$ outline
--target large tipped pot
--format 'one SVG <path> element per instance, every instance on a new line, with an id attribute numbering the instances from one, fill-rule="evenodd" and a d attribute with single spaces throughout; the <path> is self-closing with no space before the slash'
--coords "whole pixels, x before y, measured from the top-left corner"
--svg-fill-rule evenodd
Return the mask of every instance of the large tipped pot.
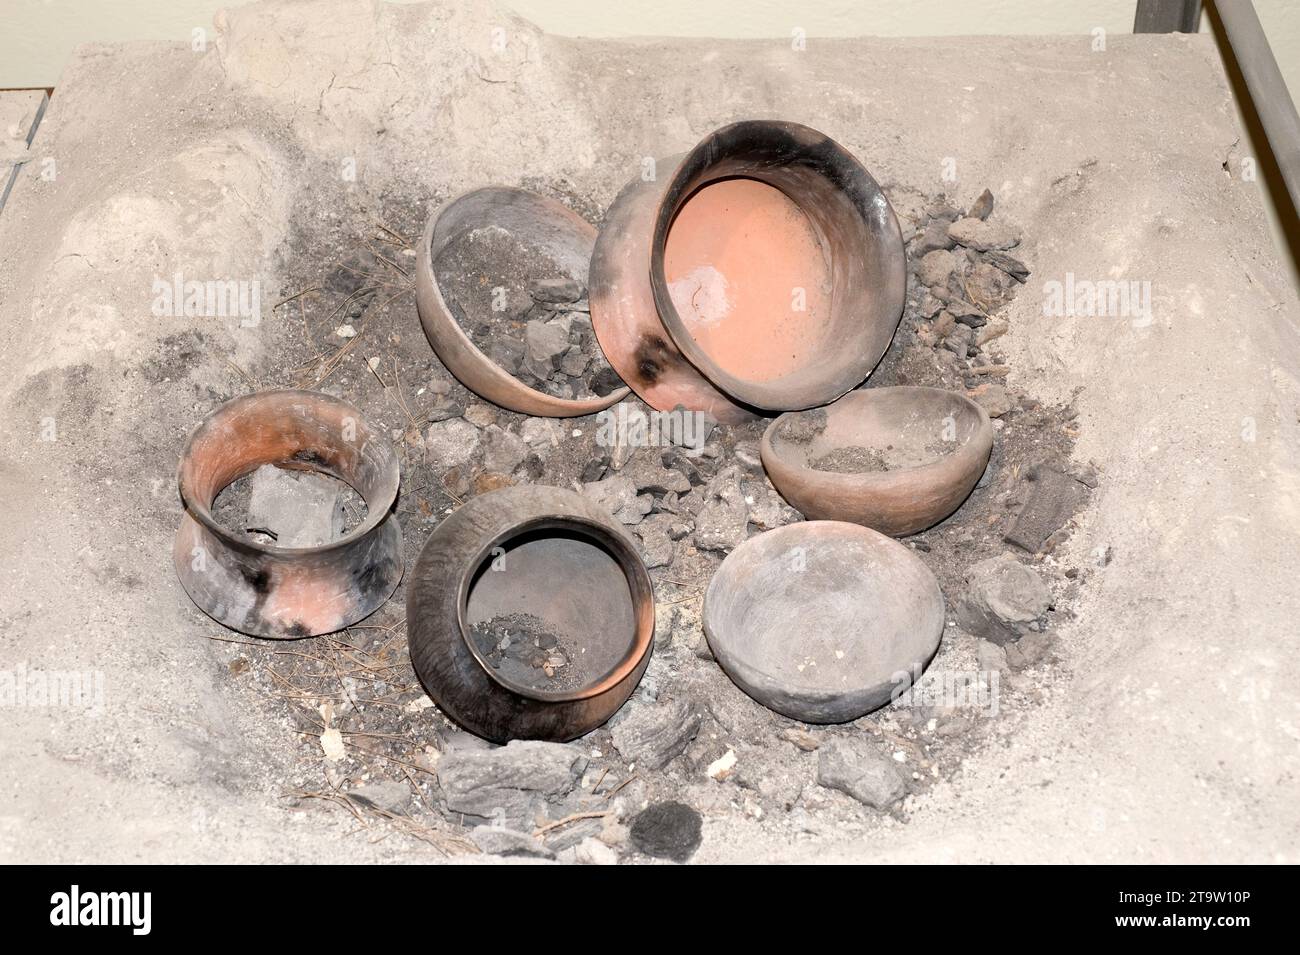
<path id="1" fill-rule="evenodd" d="M 429 216 L 417 253 L 416 272 L 417 307 L 422 326 L 438 358 L 459 381 L 482 397 L 502 407 L 534 416 L 563 417 L 589 415 L 609 407 L 626 397 L 630 390 L 624 386 L 605 396 L 585 399 L 563 399 L 531 388 L 497 365 L 472 342 L 455 318 L 443 296 L 433 268 L 440 252 L 472 230 L 500 229 L 539 249 L 563 274 L 586 285 L 591 254 L 597 236 L 594 228 L 562 204 L 519 188 L 486 187 L 461 194 Z"/>
<path id="2" fill-rule="evenodd" d="M 656 176 L 627 185 L 607 212 L 591 263 L 590 299 L 593 325 L 602 348 L 616 371 L 650 406 L 663 411 L 680 406 L 735 423 L 758 410 L 804 409 L 832 401 L 864 380 L 882 357 L 900 320 L 906 285 L 906 264 L 900 229 L 890 204 L 869 172 L 849 153 L 826 135 L 797 123 L 745 120 L 716 130 L 685 155 L 660 162 Z"/>
<path id="3" fill-rule="evenodd" d="M 446 714 L 477 735 L 500 743 L 513 739 L 569 740 L 586 734 L 608 720 L 630 696 L 648 665 L 654 631 L 654 598 L 650 577 L 631 540 L 612 516 L 573 491 L 543 486 L 518 486 L 475 497 L 443 521 L 428 540 L 415 567 L 407 590 L 407 626 L 412 665 L 430 696 Z M 496 642 L 483 643 L 482 632 L 504 635 L 501 645 L 522 640 L 528 652 L 556 647 L 568 661 L 553 673 L 532 669 L 527 679 L 499 659 Z M 521 617 L 540 622 L 560 641 L 534 643 L 532 632 L 519 629 Z"/>
<path id="4" fill-rule="evenodd" d="M 384 604 L 402 576 L 402 534 L 392 510 L 400 484 L 399 460 L 391 444 L 364 421 L 356 407 L 328 395 L 300 390 L 278 390 L 244 396 L 224 404 L 193 430 L 181 455 L 177 481 L 185 511 L 174 542 L 174 566 L 187 593 L 200 608 L 226 627 L 260 637 L 293 638 L 338 631 L 359 621 Z M 262 544 L 218 524 L 210 509 L 221 490 L 263 465 L 325 473 L 350 485 L 365 501 L 368 511 L 365 522 L 340 539 L 321 546 L 294 548 Z"/>

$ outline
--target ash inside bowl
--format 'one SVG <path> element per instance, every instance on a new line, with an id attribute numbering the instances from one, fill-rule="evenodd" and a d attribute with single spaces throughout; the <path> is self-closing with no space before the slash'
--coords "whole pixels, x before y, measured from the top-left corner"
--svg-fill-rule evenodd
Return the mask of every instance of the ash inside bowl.
<path id="1" fill-rule="evenodd" d="M 584 648 L 540 618 L 528 613 L 510 613 L 472 624 L 470 635 L 483 656 L 506 682 L 530 689 L 553 691 L 566 691 L 580 688 L 586 681 L 586 670 L 582 659 Z"/>
<path id="2" fill-rule="evenodd" d="M 815 471 L 850 474 L 877 473 L 921 466 L 942 457 L 956 447 L 956 443 L 932 442 L 922 447 L 897 447 L 890 445 L 883 449 L 852 445 L 835 448 L 809 461 L 808 466 Z"/>

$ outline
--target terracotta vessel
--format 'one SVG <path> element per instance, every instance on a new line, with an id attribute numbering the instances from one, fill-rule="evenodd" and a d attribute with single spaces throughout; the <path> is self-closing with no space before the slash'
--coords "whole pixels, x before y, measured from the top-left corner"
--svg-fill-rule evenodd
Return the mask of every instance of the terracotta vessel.
<path id="1" fill-rule="evenodd" d="M 782 415 L 767 428 L 761 443 L 761 460 L 774 486 L 788 502 L 809 519 L 851 521 L 897 537 L 914 533 L 936 524 L 954 512 L 968 496 L 984 472 L 992 449 L 993 431 L 988 415 L 978 404 L 957 393 L 927 387 L 901 386 L 864 389 L 852 392 L 823 409 Z M 846 472 L 826 469 L 836 454 L 853 454 L 873 469 Z"/>
<path id="2" fill-rule="evenodd" d="M 937 650 L 945 623 L 944 600 L 933 574 L 910 549 L 871 529 L 840 522 L 814 521 L 788 525 L 750 538 L 727 556 L 706 589 L 702 617 L 709 646 L 722 668 L 741 689 L 764 705 L 787 716 L 810 723 L 832 723 L 853 720 L 889 702 L 893 693 L 910 687 Z"/>
<path id="3" fill-rule="evenodd" d="M 418 311 L 425 333 L 439 359 L 460 382 L 485 399 L 513 411 L 542 417 L 566 417 L 588 415 L 609 407 L 626 397 L 630 390 L 624 386 L 601 398 L 563 399 L 529 387 L 497 365 L 473 343 L 452 314 L 439 287 L 432 264 L 443 249 L 470 231 L 493 227 L 515 235 L 541 250 L 568 276 L 587 286 L 589 265 L 596 236 L 595 228 L 558 202 L 518 188 L 488 187 L 466 192 L 438 209 L 428 219 L 416 256 L 416 286 Z"/>
<path id="4" fill-rule="evenodd" d="M 402 534 L 392 510 L 400 484 L 399 462 L 392 445 L 365 422 L 358 410 L 344 401 L 310 391 L 282 390 L 252 394 L 225 403 L 191 432 L 181 456 L 177 480 L 185 512 L 175 539 L 173 555 L 177 573 L 187 593 L 204 612 L 231 629 L 261 637 L 296 638 L 338 631 L 363 619 L 388 600 L 402 576 Z M 348 484 L 364 499 L 368 510 L 366 521 L 339 540 L 321 546 L 293 548 L 262 544 L 221 526 L 210 512 L 219 491 L 263 465 L 324 473 Z"/>
<path id="5" fill-rule="evenodd" d="M 857 159 L 824 134 L 796 123 L 745 120 L 716 130 L 685 155 L 661 161 L 653 178 L 628 184 L 606 214 L 591 263 L 590 304 L 596 336 L 614 369 L 652 408 L 703 410 L 726 422 L 742 421 L 755 411 L 808 408 L 833 400 L 864 380 L 885 352 L 900 319 L 906 286 L 905 254 L 896 216 L 878 185 Z"/>
<path id="6" fill-rule="evenodd" d="M 608 720 L 630 696 L 648 665 L 654 632 L 654 598 L 650 577 L 633 544 L 612 516 L 573 491 L 543 486 L 516 486 L 477 496 L 444 520 L 429 538 L 416 565 L 407 590 L 407 624 L 412 664 L 430 696 L 448 716 L 475 734 L 500 743 L 512 739 L 568 740 L 584 735 Z M 571 665 L 581 663 L 581 679 L 558 690 L 545 687 L 545 678 L 525 683 L 496 665 L 472 633 L 477 624 L 515 614 L 529 614 L 564 636 Z"/>

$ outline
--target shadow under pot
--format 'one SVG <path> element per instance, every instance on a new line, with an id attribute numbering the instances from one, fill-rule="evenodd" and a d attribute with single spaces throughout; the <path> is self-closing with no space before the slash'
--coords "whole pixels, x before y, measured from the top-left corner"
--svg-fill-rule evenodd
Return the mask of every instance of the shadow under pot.
<path id="1" fill-rule="evenodd" d="M 652 408 L 706 411 L 723 422 L 738 423 L 756 412 L 808 408 L 831 401 L 863 381 L 884 355 L 901 317 L 906 287 L 905 251 L 896 217 L 882 190 L 858 160 L 827 135 L 793 122 L 743 121 L 716 130 L 686 154 L 660 161 L 653 179 L 632 181 L 616 198 L 602 225 L 591 264 L 591 315 L 597 338 L 615 370 Z"/>
<path id="2" fill-rule="evenodd" d="M 856 390 L 824 408 L 781 415 L 766 429 L 759 448 L 764 468 L 778 492 L 809 520 L 848 521 L 894 536 L 910 535 L 932 526 L 955 512 L 970 494 L 988 465 L 994 434 L 988 415 L 979 405 L 959 393 L 929 387 L 899 386 Z"/>
<path id="3" fill-rule="evenodd" d="M 586 287 L 596 229 L 559 202 L 521 189 L 506 187 L 486 187 L 466 192 L 440 207 L 429 217 L 417 252 L 416 287 L 418 313 L 426 336 L 441 362 L 465 387 L 497 405 L 521 413 L 546 417 L 568 417 L 592 414 L 611 406 L 630 394 L 627 386 L 620 386 L 604 396 L 568 399 L 526 385 L 477 346 L 452 310 L 494 327 L 512 321 L 498 296 L 528 294 L 524 286 L 532 279 L 569 278 Z M 482 280 L 471 282 L 463 292 L 476 298 L 466 303 L 440 284 L 437 271 L 440 258 L 446 253 L 464 250 L 478 260 L 472 268 Z"/>
<path id="4" fill-rule="evenodd" d="M 606 722 L 628 700 L 648 665 L 654 633 L 654 598 L 650 577 L 633 544 L 611 515 L 572 491 L 545 486 L 519 486 L 477 496 L 445 519 L 428 539 L 407 586 L 407 628 L 412 665 L 431 698 L 450 717 L 471 732 L 494 742 L 522 739 L 565 741 L 580 737 Z"/>
<path id="5" fill-rule="evenodd" d="M 399 461 L 390 443 L 370 427 L 353 405 L 323 394 L 299 389 L 260 392 L 227 402 L 197 426 L 188 439 L 179 462 L 178 485 L 185 512 L 174 541 L 173 559 L 181 584 L 197 606 L 222 625 L 255 637 L 297 638 L 339 631 L 367 617 L 390 597 L 402 577 L 402 534 L 392 510 L 400 483 Z M 339 539 L 319 546 L 288 547 L 260 542 L 222 525 L 213 515 L 213 505 L 222 490 L 263 465 L 324 474 L 348 484 L 366 502 L 366 519 Z"/>

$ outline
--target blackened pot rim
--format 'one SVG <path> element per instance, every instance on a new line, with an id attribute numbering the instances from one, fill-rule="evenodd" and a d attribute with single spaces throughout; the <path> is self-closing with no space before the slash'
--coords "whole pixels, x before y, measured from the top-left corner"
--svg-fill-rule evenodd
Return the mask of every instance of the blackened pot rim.
<path id="1" fill-rule="evenodd" d="M 321 392 L 291 388 L 263 390 L 229 400 L 210 413 L 191 430 L 183 447 L 177 472 L 177 485 L 185 513 L 234 550 L 285 558 L 326 554 L 349 547 L 373 532 L 387 519 L 396 501 L 400 487 L 400 466 L 395 453 L 388 453 L 385 470 L 392 483 L 392 491 L 368 499 L 352 475 L 344 475 L 314 464 L 303 468 L 287 468 L 326 475 L 346 483 L 366 502 L 367 518 L 339 539 L 319 545 L 299 547 L 285 547 L 242 537 L 218 522 L 211 512 L 211 505 L 201 501 L 184 477 L 184 462 L 192 456 L 195 442 L 202 432 L 220 419 L 240 412 L 245 405 L 264 404 L 277 397 L 294 397 L 331 404 L 353 415 L 360 424 L 366 422 L 362 412 L 349 402 Z M 227 487 L 247 476 L 263 464 L 283 465 L 288 461 L 261 461 L 216 491 L 212 504 Z M 367 430 L 374 436 L 374 432 L 367 424 Z"/>
<path id="2" fill-rule="evenodd" d="M 806 409 L 834 401 L 868 378 L 885 354 L 901 320 L 907 282 L 906 252 L 895 212 L 875 178 L 858 158 L 833 138 L 805 124 L 781 120 L 741 120 L 716 129 L 684 155 L 654 208 L 649 268 L 650 288 L 660 323 L 681 355 L 716 388 L 739 405 L 780 412 Z M 792 160 L 817 169 L 823 180 L 834 183 L 847 198 L 863 228 L 880 243 L 881 283 L 878 290 L 885 304 L 879 316 L 870 316 L 890 333 L 872 345 L 870 330 L 864 331 L 863 351 L 838 361 L 838 367 L 812 375 L 811 369 L 823 366 L 830 355 L 843 353 L 840 348 L 822 349 L 829 354 L 799 370 L 770 381 L 755 381 L 728 372 L 697 342 L 674 306 L 665 273 L 665 252 L 671 227 L 682 209 L 700 189 L 722 179 L 747 177 L 779 190 L 804 213 L 817 236 L 824 255 L 833 263 L 826 233 L 808 207 L 806 198 L 796 195 L 767 173 L 769 169 L 782 169 Z M 755 149 L 765 158 L 751 161 L 748 168 L 709 176 L 708 171 L 732 158 L 743 147 Z"/>
<path id="3" fill-rule="evenodd" d="M 456 620 L 461 640 L 488 677 L 507 692 L 543 703 L 566 703 L 595 698 L 617 686 L 637 667 L 646 654 L 654 634 L 653 626 L 644 629 L 634 622 L 635 630 L 629 649 L 612 669 L 598 680 L 578 689 L 564 692 L 539 690 L 507 681 L 490 665 L 469 633 L 465 620 L 470 590 L 479 570 L 497 546 L 536 531 L 552 529 L 564 530 L 588 538 L 615 560 L 626 582 L 634 615 L 638 602 L 638 588 L 653 604 L 653 588 L 646 570 L 631 545 L 598 521 L 575 515 L 544 515 L 527 519 L 501 531 L 486 542 L 463 567 L 457 587 Z"/>

